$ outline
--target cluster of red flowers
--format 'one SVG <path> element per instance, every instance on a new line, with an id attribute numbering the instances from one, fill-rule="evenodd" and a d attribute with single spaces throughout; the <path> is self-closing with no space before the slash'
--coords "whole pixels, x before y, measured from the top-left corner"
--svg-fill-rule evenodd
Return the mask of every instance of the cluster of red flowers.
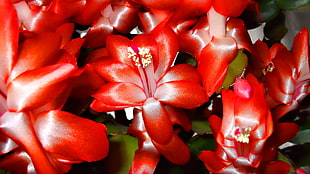
<path id="1" fill-rule="evenodd" d="M 0 5 L 0 45 L 1 60 L 0 65 L 0 168 L 17 174 L 34 173 L 67 173 L 74 163 L 98 161 L 105 158 L 109 151 L 109 136 L 105 125 L 64 110 L 69 98 L 86 101 L 88 108 L 94 112 L 101 113 L 133 108 L 133 116 L 126 134 L 137 137 L 139 146 L 135 153 L 129 173 L 138 174 L 154 172 L 162 156 L 172 163 L 179 165 L 187 164 L 191 157 L 191 153 L 187 145 L 179 136 L 180 131 L 191 131 L 191 122 L 186 111 L 204 108 L 208 112 L 204 112 L 212 129 L 215 145 L 215 151 L 208 150 L 202 151 L 198 156 L 207 170 L 213 173 L 290 173 L 290 165 L 276 158 L 278 147 L 295 136 L 298 131 L 298 124 L 291 122 L 278 122 L 284 115 L 298 107 L 300 102 L 310 93 L 310 77 L 308 31 L 303 29 L 296 35 L 291 52 L 279 42 L 269 48 L 266 43 L 259 41 L 252 43 L 244 22 L 238 17 L 246 10 L 253 11 L 259 14 L 257 2 L 252 0 L 101 0 L 1 0 Z M 205 104 L 211 101 L 216 94 L 222 101 L 223 114 L 217 115 Z M 195 65 L 175 62 L 180 53 L 188 53 L 195 61 Z M 131 34 L 134 29 L 140 34 Z M 303 173 L 302 169 L 295 172 Z"/>

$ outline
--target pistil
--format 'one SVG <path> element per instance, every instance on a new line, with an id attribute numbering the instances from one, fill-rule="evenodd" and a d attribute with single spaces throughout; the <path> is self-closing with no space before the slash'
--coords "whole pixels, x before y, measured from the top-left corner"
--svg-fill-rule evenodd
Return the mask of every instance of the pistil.
<path id="1" fill-rule="evenodd" d="M 235 126 L 231 132 L 231 136 L 238 142 L 247 143 L 249 143 L 249 137 L 252 129 L 250 128 L 241 128 L 237 126 Z"/>

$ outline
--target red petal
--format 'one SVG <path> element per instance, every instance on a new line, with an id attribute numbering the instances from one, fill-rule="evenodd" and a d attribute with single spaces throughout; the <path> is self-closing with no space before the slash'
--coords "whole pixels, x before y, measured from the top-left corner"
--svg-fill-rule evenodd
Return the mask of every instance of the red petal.
<path id="1" fill-rule="evenodd" d="M 181 64 L 173 66 L 163 77 L 162 77 L 158 83 L 159 84 L 166 83 L 164 82 L 183 80 L 190 81 L 198 84 L 201 82 L 200 75 L 199 75 L 194 67 L 188 64 Z"/>
<path id="2" fill-rule="evenodd" d="M 181 125 L 184 130 L 189 131 L 191 130 L 191 122 L 187 115 L 183 109 L 176 108 L 168 105 L 166 105 L 165 108 L 169 115 L 170 119 L 172 123 L 173 124 L 177 124 Z"/>
<path id="3" fill-rule="evenodd" d="M 295 36 L 292 48 L 292 53 L 294 57 L 294 64 L 296 69 L 297 67 L 297 71 L 301 73 L 302 74 L 307 74 L 310 72 L 309 59 L 309 36 L 308 29 L 306 28 L 304 28 Z"/>
<path id="4" fill-rule="evenodd" d="M 115 106 L 126 106 L 130 107 L 135 106 L 140 106 L 146 99 L 146 97 L 144 91 L 138 86 L 134 84 L 130 83 L 119 83 L 115 82 L 113 83 L 109 83 L 101 87 L 101 88 L 98 92 L 93 95 L 96 99 L 106 104 L 106 105 Z"/>
<path id="5" fill-rule="evenodd" d="M 268 140 L 268 143 L 272 145 L 272 147 L 277 147 L 281 145 L 286 142 L 290 141 L 291 139 L 297 135 L 299 128 L 300 127 L 296 124 L 294 123 L 290 123 L 286 122 L 288 123 L 280 123 L 276 126 L 275 127 L 274 133 L 272 135 Z"/>
<path id="6" fill-rule="evenodd" d="M 92 63 L 92 65 L 98 74 L 108 81 L 113 82 L 129 82 L 135 84 L 139 86 L 142 86 L 140 75 L 130 66 L 124 63 L 122 63 L 113 59 L 103 58 L 99 60 L 94 63 Z"/>
<path id="7" fill-rule="evenodd" d="M 23 113 L 6 112 L 1 118 L 0 122 L 2 132 L 20 146 L 24 148 L 27 153 L 31 158 L 31 160 L 37 173 L 55 173 L 60 172 L 52 163 L 48 157 L 34 131 L 30 116 Z"/>
<path id="8" fill-rule="evenodd" d="M 252 47 L 252 42 L 247 29 L 244 23 L 241 19 L 233 18 L 231 18 L 227 23 L 227 27 L 230 28 L 227 32 L 225 37 L 229 36 L 233 37 L 236 41 L 237 43 L 238 49 L 246 49 L 247 51 L 251 51 Z"/>
<path id="9" fill-rule="evenodd" d="M 99 1 L 95 0 L 88 0 L 85 5 L 83 9 L 82 13 L 81 13 L 75 18 L 73 20 L 78 23 L 82 25 L 87 25 L 91 24 L 98 19 L 101 14 L 101 10 L 105 8 L 110 2 L 112 0 L 103 0 Z M 68 8 L 71 9 L 72 7 Z"/>
<path id="10" fill-rule="evenodd" d="M 215 173 L 219 173 L 223 170 L 228 167 L 225 163 L 216 156 L 215 152 L 207 150 L 208 151 L 203 151 L 202 153 L 198 155 L 198 158 L 203 161 L 206 168 L 211 172 Z"/>
<path id="11" fill-rule="evenodd" d="M 74 32 L 74 23 L 66 23 L 62 25 L 56 29 L 56 32 L 60 34 L 62 39 L 61 48 L 65 45 L 71 40 L 73 32 Z"/>
<path id="12" fill-rule="evenodd" d="M 141 1 L 136 2 L 139 3 L 139 2 L 146 6 L 148 8 L 152 8 L 164 10 L 171 10 L 181 3 L 183 2 L 180 0 L 169 0 L 171 1 L 163 0 L 143 0 Z"/>
<path id="13" fill-rule="evenodd" d="M 290 168 L 291 166 L 283 161 L 278 160 L 276 161 L 272 161 L 266 164 L 264 164 L 264 169 L 263 173 L 268 174 L 276 174 L 274 173 L 281 174 L 286 174 L 290 172 Z"/>
<path id="14" fill-rule="evenodd" d="M 17 15 L 15 10 L 10 0 L 2 0 L 0 3 L 0 16 L 2 16 L 0 19 L 0 23 L 1 27 L 0 32 L 0 53 L 1 57 L 0 66 L 0 80 L 4 83 L 7 79 L 9 74 L 15 63 L 18 43 L 18 38 L 19 32 Z"/>
<path id="15" fill-rule="evenodd" d="M 68 83 L 60 83 L 76 74 L 75 73 L 76 67 L 70 64 L 57 64 L 29 71 L 26 72 L 14 79 L 8 86 L 8 97 L 7 99 L 8 103 L 8 107 L 10 110 L 23 111 L 33 109 L 40 106 L 44 105 L 48 103 L 57 97 L 64 90 L 68 87 Z M 66 98 L 62 99 L 66 101 Z"/>
<path id="16" fill-rule="evenodd" d="M 198 62 L 198 67 L 197 69 L 200 74 L 202 78 L 203 85 L 209 97 L 219 88 L 224 80 L 224 78 L 228 69 L 228 66 L 231 62 L 235 56 L 237 52 L 237 46 L 235 41 L 230 37 L 225 38 L 213 38 L 209 44 L 203 49 L 199 57 Z"/>
<path id="17" fill-rule="evenodd" d="M 151 137 L 152 141 L 156 142 L 159 144 L 166 144 L 171 141 L 172 137 L 173 127 L 168 114 L 165 109 L 163 104 L 153 98 L 150 98 L 144 103 L 142 113 L 143 111 L 143 118 L 146 130 L 150 137 Z"/>
<path id="18" fill-rule="evenodd" d="M 183 0 L 183 2 L 179 4 L 179 5 L 175 11 L 174 12 L 170 20 L 172 23 L 187 19 L 191 18 L 192 17 L 202 15 L 203 13 L 207 13 L 207 12 L 210 8 L 212 5 L 213 0 Z M 187 10 L 184 10 L 185 9 Z"/>
<path id="19" fill-rule="evenodd" d="M 45 32 L 47 33 L 41 33 L 35 36 L 24 41 L 23 43 L 19 45 L 19 53 L 18 60 L 13 70 L 10 78 L 13 79 L 19 75 L 27 70 L 30 70 L 44 66 L 52 64 L 58 61 L 57 57 L 56 57 L 58 49 L 60 48 L 61 40 L 60 36 L 56 33 L 49 33 Z"/>
<path id="20" fill-rule="evenodd" d="M 44 112 L 38 116 L 34 126 L 37 135 L 45 150 L 49 152 L 54 154 L 59 160 L 70 160 L 66 162 L 75 161 L 94 161 L 102 159 L 107 155 L 108 151 L 108 147 L 107 130 L 105 126 L 90 120 L 82 118 L 66 112 L 54 110 L 55 111 Z"/>
<path id="21" fill-rule="evenodd" d="M 153 147 L 154 148 L 140 149 L 135 152 L 134 160 L 130 169 L 129 174 L 140 174 L 138 173 L 145 174 L 153 174 L 160 158 L 160 155 L 158 151 Z"/>
<path id="22" fill-rule="evenodd" d="M 107 45 L 106 44 L 106 38 L 114 32 L 113 27 L 110 22 L 108 18 L 104 16 L 103 16 L 99 18 L 96 23 L 95 22 L 87 33 L 85 37 L 85 42 L 84 47 L 89 48 L 94 48 Z"/>
<path id="23" fill-rule="evenodd" d="M 155 74 L 158 80 L 169 68 L 170 68 L 173 62 L 178 51 L 179 46 L 178 45 L 178 40 L 176 34 L 169 28 L 161 28 L 160 30 L 156 30 L 151 33 L 153 33 L 157 43 L 158 43 L 158 50 L 159 52 L 157 66 L 155 63 Z"/>
<path id="24" fill-rule="evenodd" d="M 215 137 L 216 137 L 216 136 L 221 129 L 222 121 L 223 120 L 219 117 L 215 115 L 211 115 L 208 119 L 208 120 L 210 124 L 210 126 L 212 130 Z"/>
<path id="25" fill-rule="evenodd" d="M 172 81 L 174 82 L 169 82 L 161 84 L 157 89 L 155 92 L 154 97 L 159 100 L 159 101 L 176 107 L 190 109 L 197 107 L 203 104 L 208 99 L 203 89 L 199 84 L 191 82 L 185 81 Z"/>
<path id="26" fill-rule="evenodd" d="M 213 5 L 214 9 L 219 13 L 225 16 L 233 17 L 237 17 L 240 16 L 243 11 L 244 11 L 248 4 L 248 0 L 214 0 Z"/>
<path id="27" fill-rule="evenodd" d="M 165 145 L 159 144 L 154 142 L 154 145 L 159 152 L 166 158 L 171 162 L 178 165 L 183 165 L 187 163 L 189 161 L 190 157 L 190 152 L 188 148 L 180 138 L 176 135 L 174 135 L 172 139 L 169 143 Z"/>
<path id="28" fill-rule="evenodd" d="M 116 105 L 118 106 L 112 105 L 113 106 L 109 105 L 108 105 L 101 101 L 96 99 L 94 99 L 90 105 L 91 109 L 95 110 L 93 111 L 102 112 L 107 112 L 119 110 L 124 109 L 130 107 L 127 105 Z"/>
<path id="29" fill-rule="evenodd" d="M 125 37 L 118 35 L 109 35 L 107 39 L 107 48 L 110 54 L 114 59 L 126 64 L 131 65 L 132 65 L 132 60 L 128 59 L 128 47 L 131 46 L 131 41 Z"/>

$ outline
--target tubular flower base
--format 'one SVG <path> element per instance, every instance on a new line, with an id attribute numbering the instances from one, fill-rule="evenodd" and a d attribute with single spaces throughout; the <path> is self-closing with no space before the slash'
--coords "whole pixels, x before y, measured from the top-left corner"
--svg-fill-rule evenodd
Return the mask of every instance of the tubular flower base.
<path id="1" fill-rule="evenodd" d="M 209 151 L 205 151 L 200 154 L 199 157 L 204 163 L 207 169 L 216 173 L 227 173 L 231 172 L 235 173 L 240 172 L 246 172 L 250 168 L 257 168 L 260 164 L 265 143 L 272 133 L 273 129 L 273 124 L 271 114 L 268 109 L 268 105 L 264 97 L 264 90 L 263 85 L 259 83 L 253 75 L 249 74 L 246 79 L 237 79 L 234 87 L 234 91 L 222 91 L 223 103 L 224 107 L 223 114 L 224 114 L 220 124 L 220 119 L 214 115 L 210 117 L 210 123 L 220 127 L 216 128 L 215 136 L 217 145 L 215 152 Z"/>

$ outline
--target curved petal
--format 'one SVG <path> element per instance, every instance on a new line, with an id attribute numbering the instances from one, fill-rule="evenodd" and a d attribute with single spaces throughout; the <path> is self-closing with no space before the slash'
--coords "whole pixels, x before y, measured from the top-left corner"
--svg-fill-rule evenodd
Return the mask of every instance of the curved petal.
<path id="1" fill-rule="evenodd" d="M 157 165 L 157 164 L 160 159 L 160 154 L 156 149 L 153 144 L 150 137 L 147 132 L 146 132 L 143 118 L 142 111 L 141 109 L 135 108 L 134 111 L 134 118 L 128 130 L 128 133 L 133 135 L 138 138 L 139 148 L 140 149 L 136 150 L 135 154 L 129 173 L 132 174 L 140 173 L 153 174 Z"/>
<path id="2" fill-rule="evenodd" d="M 205 166 L 210 172 L 219 173 L 223 170 L 229 166 L 223 162 L 223 160 L 218 159 L 217 154 L 216 156 L 215 152 L 209 150 L 205 150 L 207 151 L 204 151 L 200 154 L 198 156 L 199 159 L 203 161 Z"/>
<path id="3" fill-rule="evenodd" d="M 53 31 L 58 28 L 62 24 L 67 22 L 67 20 L 64 16 L 53 13 L 55 12 L 49 11 L 45 11 L 34 8 L 30 8 L 26 2 L 24 1 L 20 1 L 22 2 L 16 3 L 13 5 L 15 6 L 20 24 L 24 28 L 29 31 Z M 49 22 L 44 22 L 47 21 Z"/>
<path id="4" fill-rule="evenodd" d="M 8 98 L 7 96 L 8 107 L 10 110 L 21 111 L 29 110 L 44 105 L 48 103 L 47 99 L 52 101 L 54 99 L 66 88 L 71 86 L 66 83 L 59 83 L 75 75 L 76 75 L 76 67 L 71 64 L 57 64 L 37 69 L 28 71 L 22 74 L 13 80 L 8 86 Z"/>
<path id="5" fill-rule="evenodd" d="M 289 104 L 291 103 L 295 88 L 295 84 L 294 80 L 292 76 L 293 73 L 290 66 L 285 62 L 284 62 L 279 59 L 275 58 L 273 61 L 275 67 L 273 71 L 266 74 L 265 78 L 266 80 L 266 86 L 268 90 L 268 95 L 279 104 Z"/>
<path id="6" fill-rule="evenodd" d="M 159 9 L 164 10 L 171 10 L 181 3 L 183 2 L 180 0 L 172 0 L 168 1 L 164 0 L 140 0 L 140 1 L 134 0 L 134 2 L 137 1 L 138 4 L 139 2 L 146 6 L 146 7 L 151 8 Z"/>
<path id="7" fill-rule="evenodd" d="M 71 40 L 73 32 L 74 32 L 74 23 L 66 23 L 58 27 L 55 31 L 57 33 L 61 36 L 62 40 L 61 44 L 61 48 L 63 48 L 63 46 L 64 46 Z"/>
<path id="8" fill-rule="evenodd" d="M 292 53 L 294 57 L 294 67 L 298 69 L 296 70 L 299 72 L 301 72 L 301 74 L 306 74 L 310 72 L 309 70 L 310 68 L 309 63 L 309 36 L 308 29 L 306 28 L 304 28 L 295 36 L 292 48 Z"/>
<path id="9" fill-rule="evenodd" d="M 244 11 L 248 4 L 248 0 L 214 0 L 213 5 L 214 9 L 219 13 L 225 16 L 233 17 L 237 17 L 240 16 L 243 11 Z"/>
<path id="10" fill-rule="evenodd" d="M 58 61 L 57 58 L 57 51 L 59 50 L 61 42 L 61 38 L 59 34 L 50 32 L 44 32 L 25 40 L 22 44 L 19 45 L 19 53 L 18 60 L 15 65 L 10 78 L 13 79 L 23 72 L 44 66 L 52 64 Z"/>
<path id="11" fill-rule="evenodd" d="M 159 160 L 160 160 L 160 155 L 158 151 L 157 151 L 154 146 L 153 148 L 144 149 L 144 148 L 136 150 L 133 162 L 130 169 L 129 174 L 135 174 L 139 173 L 148 174 L 153 174 L 157 165 Z"/>
<path id="12" fill-rule="evenodd" d="M 178 39 L 176 35 L 173 31 L 173 30 L 167 27 L 163 27 L 165 28 L 159 28 L 152 31 L 153 36 L 154 34 L 155 39 L 158 44 L 158 51 L 159 53 L 158 58 L 158 62 L 155 62 L 155 74 L 157 79 L 158 79 L 169 69 L 172 64 L 177 54 L 179 47 L 178 43 Z"/>
<path id="13" fill-rule="evenodd" d="M 117 106 L 113 105 L 113 106 L 105 104 L 105 103 L 99 100 L 95 99 L 94 99 L 90 105 L 90 108 L 95 111 L 98 112 L 109 112 L 119 110 L 121 110 L 129 107 L 128 105 L 124 105 L 120 106 L 120 105 Z"/>
<path id="14" fill-rule="evenodd" d="M 0 155 L 3 155 L 10 152 L 11 151 L 12 151 L 18 147 L 18 145 L 11 139 L 7 137 L 2 133 L 0 135 Z"/>
<path id="15" fill-rule="evenodd" d="M 99 18 L 96 23 L 95 22 L 87 33 L 85 37 L 85 40 L 84 47 L 89 48 L 94 48 L 102 46 L 105 46 L 106 44 L 107 37 L 113 33 L 114 32 L 113 27 L 108 19 L 104 16 L 103 16 Z"/>
<path id="16" fill-rule="evenodd" d="M 264 164 L 264 169 L 263 173 L 268 174 L 275 174 L 273 173 L 282 174 L 286 174 L 290 172 L 290 170 L 291 166 L 283 161 L 277 160 L 278 161 L 273 161 L 269 162 L 266 164 Z"/>
<path id="17" fill-rule="evenodd" d="M 0 80 L 1 82 L 5 82 L 7 80 L 8 76 L 14 65 L 17 57 L 18 36 L 19 34 L 18 21 L 16 12 L 10 0 L 2 0 L 0 3 L 0 16 L 4 16 L 6 17 L 1 17 L 0 22 L 1 27 L 0 32 L 0 53 L 1 57 L 0 66 Z"/>
<path id="18" fill-rule="evenodd" d="M 164 145 L 154 142 L 154 145 L 159 152 L 166 158 L 171 162 L 178 165 L 183 165 L 187 163 L 189 161 L 190 157 L 190 153 L 189 149 L 181 139 L 176 135 L 175 134 L 172 138 L 172 139 L 168 144 Z"/>
<path id="19" fill-rule="evenodd" d="M 111 6 L 108 6 L 104 11 L 104 16 L 109 16 L 109 20 L 110 20 L 115 30 L 121 33 L 129 33 L 133 28 L 137 26 L 138 22 L 138 15 L 139 7 L 132 3 L 128 1 L 112 1 L 112 2 Z"/>
<path id="20" fill-rule="evenodd" d="M 169 23 L 173 23 L 191 18 L 191 17 L 198 16 L 204 13 L 207 13 L 211 6 L 212 6 L 213 0 L 183 0 L 183 2 L 178 5 L 170 19 Z M 187 10 L 184 10 L 185 9 Z"/>
<path id="21" fill-rule="evenodd" d="M 102 59 L 92 63 L 92 65 L 97 73 L 105 79 L 110 82 L 127 82 L 135 84 L 141 87 L 142 87 L 141 79 L 139 74 L 130 66 L 124 63 L 111 59 L 106 59 L 102 58 Z"/>
<path id="22" fill-rule="evenodd" d="M 171 82 L 163 83 L 163 84 L 159 86 L 155 92 L 154 97 L 159 100 L 159 101 L 176 107 L 188 109 L 191 109 L 199 106 L 206 102 L 208 99 L 203 89 L 199 84 L 191 82 L 185 81 L 175 81 Z"/>
<path id="23" fill-rule="evenodd" d="M 236 18 L 232 18 L 228 20 L 227 25 L 228 30 L 226 34 L 226 36 L 230 36 L 234 38 L 236 41 L 238 49 L 246 49 L 246 50 L 251 52 L 252 48 L 252 42 L 247 29 L 244 23 L 241 19 Z"/>
<path id="24" fill-rule="evenodd" d="M 55 174 L 59 172 L 57 168 L 53 165 L 51 160 L 46 153 L 43 148 L 39 140 L 34 131 L 32 123 L 29 116 L 22 112 L 18 113 L 11 112 L 7 112 L 0 118 L 1 129 L 3 133 L 14 141 L 15 143 L 24 148 L 27 153 L 30 157 L 35 169 L 37 173 L 48 173 Z"/>
<path id="25" fill-rule="evenodd" d="M 128 58 L 128 51 L 127 53 L 128 48 L 130 45 L 131 41 L 125 37 L 118 35 L 109 35 L 107 38 L 107 44 L 106 46 L 110 54 L 114 59 L 126 64 L 133 66 L 132 63 L 133 62 L 129 59 Z"/>
<path id="26" fill-rule="evenodd" d="M 153 98 L 148 98 L 145 102 L 142 108 L 143 118 L 146 130 L 152 140 L 153 141 L 159 144 L 166 144 L 170 142 L 172 138 L 173 128 L 173 127 L 168 114 L 164 107 L 165 106 L 158 101 Z"/>
<path id="27" fill-rule="evenodd" d="M 146 97 L 144 92 L 143 89 L 136 85 L 131 83 L 119 83 L 115 82 L 113 83 L 109 83 L 101 87 L 99 91 L 92 95 L 93 97 L 107 105 L 114 106 L 129 106 L 127 107 L 140 106 L 146 99 Z"/>
<path id="28" fill-rule="evenodd" d="M 198 67 L 197 69 L 201 76 L 203 85 L 205 89 L 208 96 L 209 97 L 219 88 L 224 80 L 226 73 L 228 69 L 228 66 L 236 55 L 237 53 L 237 46 L 235 41 L 230 37 L 224 38 L 213 38 L 209 44 L 203 49 L 198 59 Z"/>
<path id="29" fill-rule="evenodd" d="M 190 131 L 191 129 L 191 122 L 189 118 L 183 109 L 176 108 L 168 105 L 166 105 L 165 108 L 169 115 L 170 119 L 172 123 L 173 124 L 177 124 L 181 125 L 184 130 L 186 131 Z"/>
<path id="30" fill-rule="evenodd" d="M 78 23 L 82 25 L 89 25 L 91 24 L 98 19 L 101 14 L 100 14 L 102 9 L 106 6 L 112 1 L 110 0 L 104 0 L 100 1 L 94 0 L 88 0 L 85 5 L 81 13 L 78 14 L 73 20 Z M 70 9 L 73 7 L 69 8 Z M 70 2 L 72 2 L 71 0 Z"/>
<path id="31" fill-rule="evenodd" d="M 34 125 L 34 128 L 39 139 L 42 145 L 45 150 L 51 153 L 59 160 L 67 162 L 73 161 L 94 161 L 102 159 L 107 156 L 108 152 L 108 146 L 107 131 L 106 127 L 102 124 L 83 118 L 74 115 L 63 111 L 54 110 L 52 111 L 44 112 L 37 116 L 37 119 Z"/>
<path id="32" fill-rule="evenodd" d="M 162 77 L 158 83 L 160 86 L 160 84 L 172 81 L 186 80 L 187 81 L 193 82 L 198 84 L 201 82 L 200 75 L 199 75 L 194 67 L 188 64 L 180 64 L 174 66 Z"/>

